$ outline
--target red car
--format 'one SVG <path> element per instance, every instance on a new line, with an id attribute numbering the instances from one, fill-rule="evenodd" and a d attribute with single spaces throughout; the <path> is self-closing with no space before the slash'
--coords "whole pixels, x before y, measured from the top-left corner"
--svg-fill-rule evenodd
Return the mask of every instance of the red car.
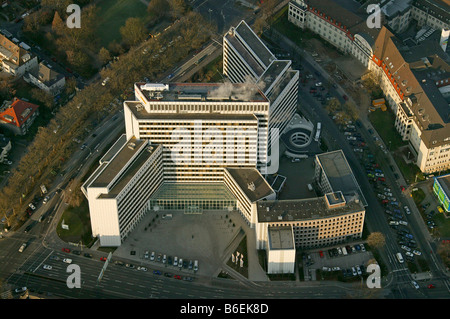
<path id="1" fill-rule="evenodd" d="M 401 191 L 404 192 L 405 191 L 405 187 L 404 186 L 400 186 Z"/>
<path id="2" fill-rule="evenodd" d="M 320 258 L 323 258 L 324 256 L 322 251 L 319 251 Z"/>
<path id="3" fill-rule="evenodd" d="M 431 289 L 431 288 L 435 288 L 436 287 L 432 284 L 429 284 L 427 287 Z"/>
<path id="4" fill-rule="evenodd" d="M 181 280 L 181 276 L 179 275 L 174 275 L 174 278 L 177 279 Z"/>
<path id="5" fill-rule="evenodd" d="M 70 253 L 70 249 L 66 248 L 62 248 L 62 251 L 65 252 Z"/>
<path id="6" fill-rule="evenodd" d="M 105 261 L 108 259 L 105 257 L 101 257 L 100 259 L 101 261 Z"/>
<path id="7" fill-rule="evenodd" d="M 386 200 L 382 200 L 382 204 L 387 204 L 389 201 L 385 199 Z"/>
<path id="8" fill-rule="evenodd" d="M 385 178 L 383 177 L 379 177 L 378 180 L 379 181 L 385 182 Z"/>

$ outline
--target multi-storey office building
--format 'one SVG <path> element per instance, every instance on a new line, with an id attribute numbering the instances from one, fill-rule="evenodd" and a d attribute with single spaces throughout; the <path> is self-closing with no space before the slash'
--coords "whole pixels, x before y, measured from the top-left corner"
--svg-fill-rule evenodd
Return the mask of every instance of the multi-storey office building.
<path id="1" fill-rule="evenodd" d="M 216 182 L 222 180 L 223 168 L 236 166 L 252 168 L 265 165 L 267 153 L 269 101 L 255 84 L 206 84 L 172 83 L 165 85 L 137 83 L 135 89 L 137 101 L 125 101 L 124 106 L 126 133 L 128 137 L 135 136 L 140 139 L 148 139 L 155 143 L 163 145 L 164 173 L 168 181 L 187 182 Z"/>
<path id="2" fill-rule="evenodd" d="M 232 27 L 223 37 L 223 74 L 233 83 L 256 83 L 261 90 L 270 102 L 269 127 L 269 135 L 272 129 L 279 129 L 280 136 L 286 127 L 288 122 L 296 112 L 297 108 L 299 77 L 299 72 L 292 69 L 292 62 L 288 60 L 278 60 L 275 56 L 245 22 L 241 21 L 236 27 Z"/>
<path id="3" fill-rule="evenodd" d="M 315 182 L 322 194 L 340 192 L 345 196 L 354 196 L 356 193 L 360 202 L 367 207 L 367 203 L 359 186 L 348 162 L 342 150 L 337 150 L 316 155 L 314 165 L 315 163 L 315 176 L 314 178 Z"/>
<path id="4" fill-rule="evenodd" d="M 365 215 L 365 210 L 364 206 L 356 193 L 351 196 L 345 196 L 340 192 L 326 194 L 322 197 L 294 200 L 272 201 L 261 201 L 256 204 L 256 214 L 257 222 L 256 227 L 257 249 L 267 249 L 269 231 L 271 227 L 292 227 L 294 241 L 296 247 L 306 249 L 327 246 L 361 238 L 362 234 Z"/>
<path id="5" fill-rule="evenodd" d="M 88 200 L 92 232 L 93 236 L 99 238 L 101 246 L 120 246 L 122 242 L 136 226 L 148 210 L 150 195 L 163 183 L 162 154 L 162 146 L 150 144 L 148 140 L 137 139 L 133 137 L 127 139 L 124 134 L 118 140 L 102 158 L 99 166 L 83 185 L 81 189 Z"/>
<path id="6" fill-rule="evenodd" d="M 256 169 L 236 168 L 226 168 L 224 174 L 224 183 L 236 199 L 237 207 L 236 207 L 246 222 L 253 228 L 257 224 L 256 215 L 254 213 L 256 202 L 263 200 L 276 200 L 276 193 L 261 174 Z"/>

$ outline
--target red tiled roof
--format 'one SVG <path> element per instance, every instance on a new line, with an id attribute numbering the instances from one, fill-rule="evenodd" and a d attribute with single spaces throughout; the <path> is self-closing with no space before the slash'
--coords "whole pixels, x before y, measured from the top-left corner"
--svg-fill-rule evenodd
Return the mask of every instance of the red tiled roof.
<path id="1" fill-rule="evenodd" d="M 28 119 L 38 108 L 39 106 L 16 98 L 11 104 L 11 106 L 4 110 L 0 115 L 0 119 L 6 122 L 13 124 L 18 127 L 21 127 Z"/>

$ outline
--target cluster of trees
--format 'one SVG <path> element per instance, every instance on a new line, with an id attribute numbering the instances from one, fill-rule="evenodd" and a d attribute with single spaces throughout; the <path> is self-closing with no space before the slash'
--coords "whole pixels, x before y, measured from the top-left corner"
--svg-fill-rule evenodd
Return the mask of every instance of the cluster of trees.
<path id="1" fill-rule="evenodd" d="M 348 101 L 343 104 L 336 98 L 332 98 L 326 104 L 325 108 L 329 114 L 333 114 L 336 116 L 335 121 L 339 124 L 343 124 L 348 121 L 356 121 L 359 117 L 359 113 L 357 108 L 353 102 Z"/>
<path id="2" fill-rule="evenodd" d="M 41 44 L 55 55 L 61 60 L 66 62 L 73 68 L 78 71 L 81 75 L 88 76 L 93 74 L 95 67 L 89 51 L 95 49 L 96 37 L 95 28 L 96 20 L 98 16 L 98 9 L 95 5 L 90 4 L 91 0 L 80 0 L 74 2 L 84 7 L 81 12 L 81 20 L 83 24 L 83 28 L 68 28 L 65 21 L 69 15 L 66 11 L 68 6 L 73 3 L 73 0 L 42 0 L 40 9 L 32 13 L 24 19 L 23 30 L 27 37 L 37 43 Z"/>
<path id="3" fill-rule="evenodd" d="M 145 77 L 155 80 L 164 72 L 185 57 L 194 49 L 198 48 L 209 39 L 207 24 L 199 14 L 193 12 L 189 12 L 167 32 L 163 33 L 159 38 L 149 40 L 147 46 L 147 58 L 143 58 L 142 48 L 131 48 L 128 53 L 123 55 L 117 60 L 111 63 L 111 67 L 102 71 L 102 76 L 109 76 L 111 80 L 104 87 L 98 82 L 93 83 L 77 93 L 73 99 L 59 109 L 55 116 L 46 127 L 40 127 L 37 134 L 20 161 L 16 169 L 12 170 L 8 183 L 0 193 L 0 211 L 4 213 L 12 211 L 11 217 L 4 214 L 10 227 L 25 219 L 23 209 L 31 200 L 41 184 L 50 185 L 54 177 L 50 172 L 54 170 L 58 171 L 66 159 L 70 157 L 74 151 L 78 149 L 78 144 L 72 142 L 74 138 L 83 139 L 86 127 L 94 120 L 99 120 L 112 101 L 123 92 L 130 89 L 135 82 L 141 80 Z M 80 195 L 77 191 L 72 193 L 79 198 L 69 198 L 69 202 L 75 204 L 79 203 Z M 162 59 L 150 58 L 158 53 L 164 45 L 165 49 Z M 74 190 L 78 190 L 80 185 L 75 183 L 69 187 Z M 59 126 L 58 134 L 53 133 L 54 129 Z"/>

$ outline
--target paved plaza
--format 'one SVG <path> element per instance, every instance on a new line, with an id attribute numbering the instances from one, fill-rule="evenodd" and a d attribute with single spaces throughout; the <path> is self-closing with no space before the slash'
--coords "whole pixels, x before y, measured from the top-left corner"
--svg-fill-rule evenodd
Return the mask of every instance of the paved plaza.
<path id="1" fill-rule="evenodd" d="M 200 214 L 186 214 L 182 211 L 150 211 L 138 226 L 114 253 L 114 257 L 124 258 L 134 260 L 137 265 L 149 265 L 156 263 L 144 258 L 145 251 L 153 252 L 164 255 L 181 258 L 185 260 L 199 260 L 199 274 L 207 276 L 216 276 L 224 264 L 246 233 L 248 242 L 254 237 L 254 230 L 248 227 L 239 213 L 226 211 L 205 211 Z M 171 214 L 172 218 L 163 218 L 163 214 Z M 184 268 L 182 271 L 189 272 Z"/>

